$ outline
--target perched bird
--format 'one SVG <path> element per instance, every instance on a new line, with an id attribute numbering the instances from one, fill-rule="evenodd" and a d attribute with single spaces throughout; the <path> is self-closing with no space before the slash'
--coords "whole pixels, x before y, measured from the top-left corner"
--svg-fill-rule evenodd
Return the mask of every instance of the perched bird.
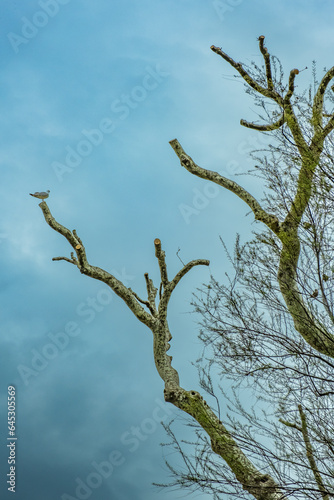
<path id="1" fill-rule="evenodd" d="M 318 295 L 318 289 L 315 289 L 311 295 L 310 297 L 312 298 L 316 298 Z"/>
<path id="2" fill-rule="evenodd" d="M 28 193 L 32 196 L 43 200 L 49 197 L 50 190 L 45 191 L 47 192 L 35 192 L 34 194 L 30 193 Z"/>

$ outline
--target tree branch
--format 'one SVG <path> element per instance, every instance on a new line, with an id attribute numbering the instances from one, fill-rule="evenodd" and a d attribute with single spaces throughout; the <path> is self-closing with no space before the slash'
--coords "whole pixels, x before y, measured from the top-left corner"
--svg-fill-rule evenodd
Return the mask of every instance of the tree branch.
<path id="1" fill-rule="evenodd" d="M 156 304 L 155 301 L 157 293 L 157 288 L 155 288 L 153 282 L 149 277 L 148 273 L 145 273 L 144 275 L 146 283 L 148 298 L 149 305 L 151 309 L 152 314 L 156 316 L 157 314 Z"/>
<path id="2" fill-rule="evenodd" d="M 233 67 L 236 69 L 243 78 L 249 85 L 251 87 L 259 93 L 264 96 L 270 98 L 274 100 L 278 103 L 282 105 L 283 103 L 282 97 L 278 94 L 275 90 L 267 88 L 267 89 L 263 87 L 254 80 L 247 72 L 243 67 L 242 64 L 235 61 L 218 47 L 213 45 L 209 48 L 214 52 L 219 55 L 225 60 Z"/>
<path id="3" fill-rule="evenodd" d="M 242 119 L 240 120 L 240 124 L 245 127 L 248 128 L 260 131 L 270 131 L 275 130 L 281 127 L 284 123 L 285 122 L 284 115 L 282 115 L 277 121 L 271 124 L 263 125 L 258 125 L 251 122 L 248 122 Z"/>
<path id="4" fill-rule="evenodd" d="M 216 172 L 204 169 L 196 164 L 189 155 L 187 155 L 176 138 L 169 143 L 179 158 L 182 166 L 188 170 L 191 173 L 201 178 L 209 180 L 229 190 L 235 194 L 247 204 L 254 214 L 256 220 L 258 220 L 264 223 L 276 234 L 279 232 L 279 221 L 275 215 L 269 214 L 265 211 L 254 197 L 237 183 L 223 176 Z"/>
<path id="5" fill-rule="evenodd" d="M 268 90 L 274 90 L 274 84 L 273 86 L 271 67 L 270 60 L 270 56 L 266 47 L 264 47 L 264 41 L 265 37 L 263 35 L 259 37 L 259 47 L 262 54 L 264 58 L 266 71 L 267 82 Z"/>
<path id="6" fill-rule="evenodd" d="M 302 432 L 302 428 L 296 424 L 294 423 L 292 423 L 280 418 L 279 421 L 283 424 L 288 427 L 293 428 L 301 432 Z"/>
<path id="7" fill-rule="evenodd" d="M 148 299 L 147 301 L 142 299 L 130 288 L 129 289 L 134 296 L 138 301 L 139 302 L 147 306 L 153 316 L 154 315 L 156 314 L 156 310 L 154 306 L 153 308 L 152 305 Z"/>
<path id="8" fill-rule="evenodd" d="M 53 260 L 51 261 L 59 261 L 63 260 L 73 264 L 77 266 L 78 266 L 78 261 L 76 259 L 72 258 L 70 259 L 66 257 L 56 257 L 51 259 Z"/>
<path id="9" fill-rule="evenodd" d="M 141 306 L 131 290 L 126 287 L 121 281 L 106 271 L 98 267 L 93 266 L 88 263 L 84 245 L 77 235 L 75 230 L 71 232 L 71 231 L 56 221 L 52 215 L 46 202 L 44 201 L 39 204 L 45 219 L 48 225 L 67 239 L 75 251 L 77 257 L 77 261 L 68 259 L 61 258 L 61 260 L 66 260 L 77 265 L 81 273 L 105 283 L 125 302 L 138 319 L 149 327 L 153 326 L 154 320 L 150 314 Z"/>
<path id="10" fill-rule="evenodd" d="M 321 81 L 319 85 L 318 89 L 314 97 L 313 103 L 312 114 L 312 120 L 314 128 L 317 133 L 318 128 L 322 129 L 322 120 L 324 108 L 324 96 L 327 89 L 328 85 L 334 76 L 334 67 L 332 67 L 324 76 Z M 333 127 L 332 128 L 328 127 L 325 133 L 325 128 L 324 130 L 325 136 L 331 131 Z"/>
<path id="11" fill-rule="evenodd" d="M 293 94 L 294 90 L 294 83 L 296 75 L 299 74 L 299 70 L 297 69 L 292 69 L 290 72 L 289 78 L 289 82 L 288 91 L 284 98 L 283 103 L 285 104 L 289 102 Z"/>
<path id="12" fill-rule="evenodd" d="M 334 116 L 331 116 L 330 120 L 328 121 L 326 125 L 323 129 L 322 137 L 325 138 L 334 128 Z"/>
<path id="13" fill-rule="evenodd" d="M 306 416 L 303 410 L 301 405 L 298 405 L 298 408 L 301 420 L 301 430 L 303 437 L 305 445 L 307 458 L 309 462 L 312 471 L 320 492 L 322 496 L 323 500 L 329 500 L 329 496 L 327 491 L 323 483 L 321 475 L 316 463 L 314 456 L 314 452 L 313 447 L 310 440 L 308 432 Z"/>
<path id="14" fill-rule="evenodd" d="M 291 70 L 289 78 L 289 87 L 287 93 L 284 98 L 275 90 L 273 85 L 270 84 L 272 81 L 269 55 L 267 50 L 263 45 L 265 37 L 263 35 L 259 37 L 259 44 L 261 52 L 265 58 L 267 82 L 268 86 L 267 89 L 258 84 L 247 72 L 243 67 L 242 64 L 235 61 L 218 47 L 211 46 L 211 50 L 219 55 L 238 71 L 247 84 L 263 96 L 271 99 L 279 105 L 283 111 L 284 117 L 284 122 L 287 121 L 295 141 L 300 153 L 305 151 L 308 149 L 307 144 L 304 138 L 290 101 L 294 91 L 294 83 L 295 77 L 300 71 L 296 69 Z M 242 125 L 246 126 L 247 122 L 243 122 Z"/>
<path id="15" fill-rule="evenodd" d="M 161 282 L 164 288 L 165 287 L 166 287 L 168 283 L 168 277 L 166 264 L 165 259 L 165 254 L 166 253 L 161 250 L 161 243 L 160 239 L 156 238 L 154 241 L 155 247 L 155 256 L 157 257 L 159 264 L 160 271 L 161 277 Z"/>
<path id="16" fill-rule="evenodd" d="M 278 484 L 267 474 L 261 473 L 246 456 L 233 438 L 230 433 L 203 399 L 203 397 L 196 391 L 187 391 L 179 387 L 174 387 L 170 389 L 165 388 L 165 400 L 170 402 L 194 418 L 208 434 L 211 440 L 211 444 L 212 450 L 223 458 L 229 466 L 244 489 L 254 496 L 257 500 L 282 500 L 283 496 Z"/>
<path id="17" fill-rule="evenodd" d="M 114 290 L 124 301 L 140 321 L 146 324 L 151 330 L 153 334 L 153 347 L 155 364 L 158 372 L 165 384 L 165 400 L 191 415 L 210 436 L 213 451 L 223 458 L 229 466 L 242 486 L 246 490 L 259 500 L 281 500 L 283 496 L 279 489 L 279 485 L 268 475 L 259 471 L 246 456 L 226 428 L 203 399 L 197 391 L 187 391 L 180 386 L 178 372 L 171 365 L 172 357 L 167 355 L 172 337 L 167 323 L 167 306 L 170 296 L 179 282 L 195 265 L 209 265 L 209 261 L 202 259 L 192 261 L 185 265 L 176 275 L 171 282 L 167 282 L 167 268 L 165 260 L 165 254 L 162 250 L 160 240 L 155 239 L 156 256 L 158 260 L 161 274 L 161 280 L 166 283 L 160 301 L 157 312 L 155 307 L 156 289 L 146 273 L 145 277 L 148 295 L 148 302 L 142 300 L 130 289 L 106 271 L 90 265 L 87 260 L 84 245 L 75 232 L 70 231 L 55 220 L 52 216 L 46 202 L 43 201 L 40 205 L 46 221 L 52 228 L 64 236 L 75 250 L 78 259 L 76 264 L 81 273 L 104 282 Z M 140 304 L 140 301 L 150 308 L 151 314 L 146 312 Z M 56 258 L 74 263 L 74 255 L 71 260 L 66 258 Z"/>

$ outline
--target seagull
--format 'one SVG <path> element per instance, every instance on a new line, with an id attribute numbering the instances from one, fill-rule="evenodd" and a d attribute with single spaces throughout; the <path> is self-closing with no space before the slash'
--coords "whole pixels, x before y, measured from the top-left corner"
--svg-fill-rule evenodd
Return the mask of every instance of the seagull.
<path id="1" fill-rule="evenodd" d="M 43 200 L 49 197 L 50 190 L 45 191 L 47 192 L 35 192 L 34 194 L 30 193 L 28 193 L 32 196 Z"/>

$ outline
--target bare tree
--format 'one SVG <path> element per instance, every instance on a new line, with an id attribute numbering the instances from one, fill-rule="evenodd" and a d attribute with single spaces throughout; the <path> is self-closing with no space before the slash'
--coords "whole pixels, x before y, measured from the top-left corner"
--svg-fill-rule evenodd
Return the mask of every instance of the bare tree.
<path id="1" fill-rule="evenodd" d="M 172 293 L 182 277 L 195 266 L 210 264 L 207 260 L 200 259 L 189 262 L 171 280 L 168 276 L 166 260 L 159 238 L 154 242 L 161 280 L 157 288 L 146 272 L 147 297 L 143 299 L 108 272 L 88 262 L 84 245 L 75 230 L 71 231 L 55 220 L 44 200 L 39 205 L 49 226 L 67 239 L 73 250 L 70 257 L 57 257 L 52 260 L 64 260 L 78 267 L 81 273 L 104 282 L 125 302 L 134 315 L 152 331 L 156 368 L 165 385 L 164 399 L 192 417 L 191 424 L 198 438 L 195 457 L 191 458 L 179 443 L 170 426 L 165 428 L 187 467 L 181 472 L 168 465 L 175 479 L 174 485 L 210 491 L 215 499 L 224 493 L 234 498 L 253 497 L 259 500 L 281 500 L 285 498 L 329 498 L 334 496 L 334 451 L 332 405 L 334 374 L 333 295 L 331 289 L 333 278 L 332 190 L 334 177 L 330 134 L 334 127 L 334 115 L 325 108 L 333 99 L 329 85 L 334 75 L 334 67 L 326 71 L 319 85 L 316 81 L 308 94 L 295 95 L 295 80 L 300 71 L 291 69 L 286 87 L 278 59 L 270 56 L 264 44 L 264 36 L 259 36 L 259 48 L 263 58 L 263 68 L 254 64 L 249 68 L 235 61 L 218 47 L 210 47 L 235 69 L 262 110 L 260 116 L 268 123 L 262 124 L 241 120 L 241 125 L 265 134 L 272 134 L 276 142 L 267 146 L 265 156 L 254 153 L 259 163 L 254 172 L 265 180 L 269 192 L 260 202 L 240 185 L 216 172 L 202 168 L 187 154 L 176 138 L 170 142 L 183 167 L 196 176 L 212 181 L 235 194 L 246 203 L 263 228 L 251 242 L 242 245 L 237 237 L 233 257 L 234 275 L 223 285 L 212 277 L 210 283 L 194 300 L 195 309 L 202 314 L 201 338 L 206 346 L 205 354 L 198 360 L 201 386 L 210 395 L 216 397 L 210 369 L 217 365 L 224 380 L 232 379 L 232 392 L 223 390 L 224 416 L 211 408 L 197 391 L 180 387 L 178 372 L 167 353 L 172 338 L 167 321 L 167 309 Z M 244 407 L 237 392 L 244 391 L 257 403 L 257 407 Z M 270 102 L 277 108 L 271 113 Z"/>

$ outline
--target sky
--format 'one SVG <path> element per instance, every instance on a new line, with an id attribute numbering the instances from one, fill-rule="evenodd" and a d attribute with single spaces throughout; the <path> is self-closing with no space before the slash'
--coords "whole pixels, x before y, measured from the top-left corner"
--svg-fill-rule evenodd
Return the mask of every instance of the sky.
<path id="1" fill-rule="evenodd" d="M 144 500 L 184 498 L 185 491 L 158 490 L 151 482 L 168 482 L 169 474 L 163 459 L 177 466 L 179 458 L 159 444 L 169 440 L 161 424 L 173 419 L 178 438 L 191 437 L 181 412 L 163 400 L 163 384 L 155 368 L 152 352 L 152 335 L 105 285 L 83 276 L 68 262 L 52 262 L 53 257 L 70 255 L 69 243 L 46 224 L 36 199 L 28 194 L 49 189 L 48 205 L 56 220 L 70 229 L 76 229 L 86 248 L 89 262 L 112 273 L 143 297 L 146 271 L 157 285 L 160 281 L 153 241 L 161 238 L 170 276 L 175 275 L 185 262 L 199 258 L 210 259 L 210 268 L 194 268 L 178 286 L 171 300 L 168 317 L 173 338 L 170 352 L 184 388 L 198 390 L 197 369 L 192 365 L 203 349 L 197 337 L 200 318 L 192 313 L 192 294 L 213 275 L 220 281 L 230 266 L 220 243 L 220 235 L 232 251 L 237 232 L 245 242 L 256 227 L 247 207 L 232 194 L 191 175 L 183 168 L 168 142 L 175 137 L 198 164 L 232 178 L 261 199 L 264 190 L 258 179 L 236 175 L 253 167 L 248 152 L 264 143 L 256 132 L 240 127 L 240 119 L 255 120 L 255 107 L 229 65 L 210 50 L 212 44 L 220 47 L 237 61 L 261 63 L 257 37 L 264 34 L 268 51 L 281 59 L 287 75 L 292 68 L 310 68 L 300 73 L 298 83 L 302 87 L 312 80 L 311 63 L 316 59 L 319 69 L 332 66 L 334 6 L 330 0 L 293 1 L 197 0 L 101 0 L 94 2 L 86 0 L 3 0 L 1 5 L 0 138 L 1 185 L 0 208 L 0 298 L 1 332 L 0 444 L 1 499 L 14 498 L 8 490 L 9 456 L 7 418 L 7 387 L 15 387 L 16 415 L 16 500 Z M 188 499 L 207 500 L 208 495 L 198 492 L 188 495 Z"/>

